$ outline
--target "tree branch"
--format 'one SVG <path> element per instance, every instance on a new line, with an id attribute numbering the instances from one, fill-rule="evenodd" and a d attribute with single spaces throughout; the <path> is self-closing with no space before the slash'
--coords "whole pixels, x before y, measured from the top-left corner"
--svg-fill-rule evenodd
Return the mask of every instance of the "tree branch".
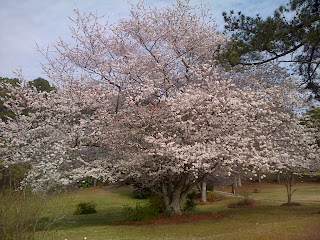
<path id="1" fill-rule="evenodd" d="M 303 43 L 300 44 L 285 52 L 274 57 L 267 59 L 263 61 L 251 63 L 245 63 L 241 62 L 238 64 L 250 66 L 255 65 L 259 65 L 275 60 L 288 54 L 295 51 L 299 48 L 305 44 Z"/>

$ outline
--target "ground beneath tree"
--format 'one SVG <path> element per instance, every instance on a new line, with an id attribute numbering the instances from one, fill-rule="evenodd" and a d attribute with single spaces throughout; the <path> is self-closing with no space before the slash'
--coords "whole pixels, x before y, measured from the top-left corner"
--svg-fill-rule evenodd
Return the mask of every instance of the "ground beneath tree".
<path id="1" fill-rule="evenodd" d="M 123 225 L 168 225 L 185 224 L 199 221 L 204 220 L 220 220 L 228 216 L 227 215 L 226 213 L 182 213 L 181 215 L 177 215 L 170 218 L 169 218 L 164 215 L 160 215 L 158 219 L 151 220 L 135 221 L 124 221 L 114 222 L 110 224 L 116 226 Z"/>
<path id="2" fill-rule="evenodd" d="M 226 199 L 229 198 L 223 195 L 218 195 L 214 198 L 210 198 L 210 196 L 207 196 L 207 200 L 206 202 L 202 202 L 201 199 L 201 195 L 199 194 L 198 193 L 197 198 L 195 201 L 196 205 L 206 205 L 211 204 L 215 202 L 221 201 Z"/>
<path id="3" fill-rule="evenodd" d="M 303 206 L 299 203 L 295 202 L 290 202 L 292 203 L 284 203 L 280 205 L 282 206 Z"/>

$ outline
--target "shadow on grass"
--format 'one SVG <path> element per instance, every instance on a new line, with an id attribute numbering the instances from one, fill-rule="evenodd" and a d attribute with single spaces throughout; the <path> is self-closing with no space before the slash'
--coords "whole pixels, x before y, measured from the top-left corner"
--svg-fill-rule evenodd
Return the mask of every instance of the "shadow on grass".
<path id="1" fill-rule="evenodd" d="M 92 226 L 101 226 L 110 225 L 112 222 L 119 221 L 123 220 L 122 212 L 122 208 L 113 208 L 115 209 L 101 210 L 99 212 L 94 214 L 72 215 L 67 216 L 63 219 L 58 222 L 57 221 L 56 227 L 62 228 L 64 229 L 82 227 L 87 226 L 85 227 Z"/>

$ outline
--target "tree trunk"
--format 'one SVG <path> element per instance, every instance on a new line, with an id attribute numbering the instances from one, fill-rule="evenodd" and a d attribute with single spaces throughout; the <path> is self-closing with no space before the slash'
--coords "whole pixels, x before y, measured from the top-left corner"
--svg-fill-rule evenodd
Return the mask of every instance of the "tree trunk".
<path id="1" fill-rule="evenodd" d="M 161 192 L 159 197 L 161 198 L 164 204 L 165 210 L 165 214 L 169 217 L 171 217 L 181 212 L 181 206 L 186 195 L 186 193 L 183 194 L 183 190 L 187 177 L 188 176 L 184 176 L 174 182 L 171 179 L 166 182 L 161 182 Z"/>
<path id="2" fill-rule="evenodd" d="M 181 211 L 181 206 L 183 199 L 177 198 L 177 197 L 170 200 L 170 198 L 166 196 L 166 197 L 163 198 L 163 200 L 165 208 L 165 212 L 166 216 L 171 217 L 175 215 L 180 213 Z"/>
<path id="3" fill-rule="evenodd" d="M 237 177 L 238 176 L 234 175 L 233 180 L 232 189 L 232 193 L 235 194 L 237 193 Z"/>
<path id="4" fill-rule="evenodd" d="M 291 203 L 292 196 L 288 191 L 287 196 L 287 203 L 291 204 L 289 203 Z"/>
<path id="5" fill-rule="evenodd" d="M 281 176 L 280 172 L 277 172 L 277 183 L 280 184 L 281 182 Z"/>
<path id="6" fill-rule="evenodd" d="M 241 176 L 240 172 L 237 176 L 237 185 L 240 187 L 242 187 Z"/>
<path id="7" fill-rule="evenodd" d="M 286 187 L 287 191 L 287 203 L 291 203 L 292 199 L 292 196 L 296 190 L 297 189 L 292 189 L 292 186 L 296 185 L 295 184 L 294 174 L 292 172 L 288 172 L 284 174 L 284 183 Z"/>
<path id="8" fill-rule="evenodd" d="M 162 201 L 164 205 L 165 209 L 165 214 L 169 217 L 171 217 L 177 214 L 181 214 L 181 207 L 185 198 L 187 195 L 202 179 L 198 179 L 198 181 L 196 182 L 187 182 L 189 175 L 185 174 L 181 176 L 177 176 L 176 178 L 166 179 L 165 180 L 160 182 L 160 188 L 161 190 L 159 192 L 159 188 L 151 187 L 150 188 Z"/>
<path id="9" fill-rule="evenodd" d="M 207 182 L 203 181 L 201 183 L 201 201 L 203 202 L 207 202 L 206 196 L 207 190 L 206 183 Z"/>
<path id="10" fill-rule="evenodd" d="M 261 180 L 261 174 L 262 173 L 258 172 L 257 171 L 258 181 L 259 183 L 263 182 Z"/>
<path id="11" fill-rule="evenodd" d="M 93 184 L 94 187 L 98 186 L 97 185 L 97 179 L 94 179 Z"/>

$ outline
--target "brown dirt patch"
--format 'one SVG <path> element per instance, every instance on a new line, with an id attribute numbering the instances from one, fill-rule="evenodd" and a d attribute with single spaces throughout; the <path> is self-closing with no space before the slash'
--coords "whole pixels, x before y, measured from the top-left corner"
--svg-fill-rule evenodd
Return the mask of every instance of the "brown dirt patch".
<path id="1" fill-rule="evenodd" d="M 177 215 L 170 218 L 169 218 L 164 215 L 160 215 L 158 219 L 151 220 L 135 221 L 124 221 L 114 222 L 110 224 L 114 226 L 125 225 L 170 225 L 183 224 L 195 222 L 202 220 L 219 220 L 224 218 L 227 217 L 227 213 L 194 213 L 190 214 L 186 213 L 182 213 L 181 215 Z"/>
<path id="2" fill-rule="evenodd" d="M 284 203 L 280 205 L 282 206 L 303 206 L 299 203 L 295 202 L 290 202 L 292 203 Z"/>

